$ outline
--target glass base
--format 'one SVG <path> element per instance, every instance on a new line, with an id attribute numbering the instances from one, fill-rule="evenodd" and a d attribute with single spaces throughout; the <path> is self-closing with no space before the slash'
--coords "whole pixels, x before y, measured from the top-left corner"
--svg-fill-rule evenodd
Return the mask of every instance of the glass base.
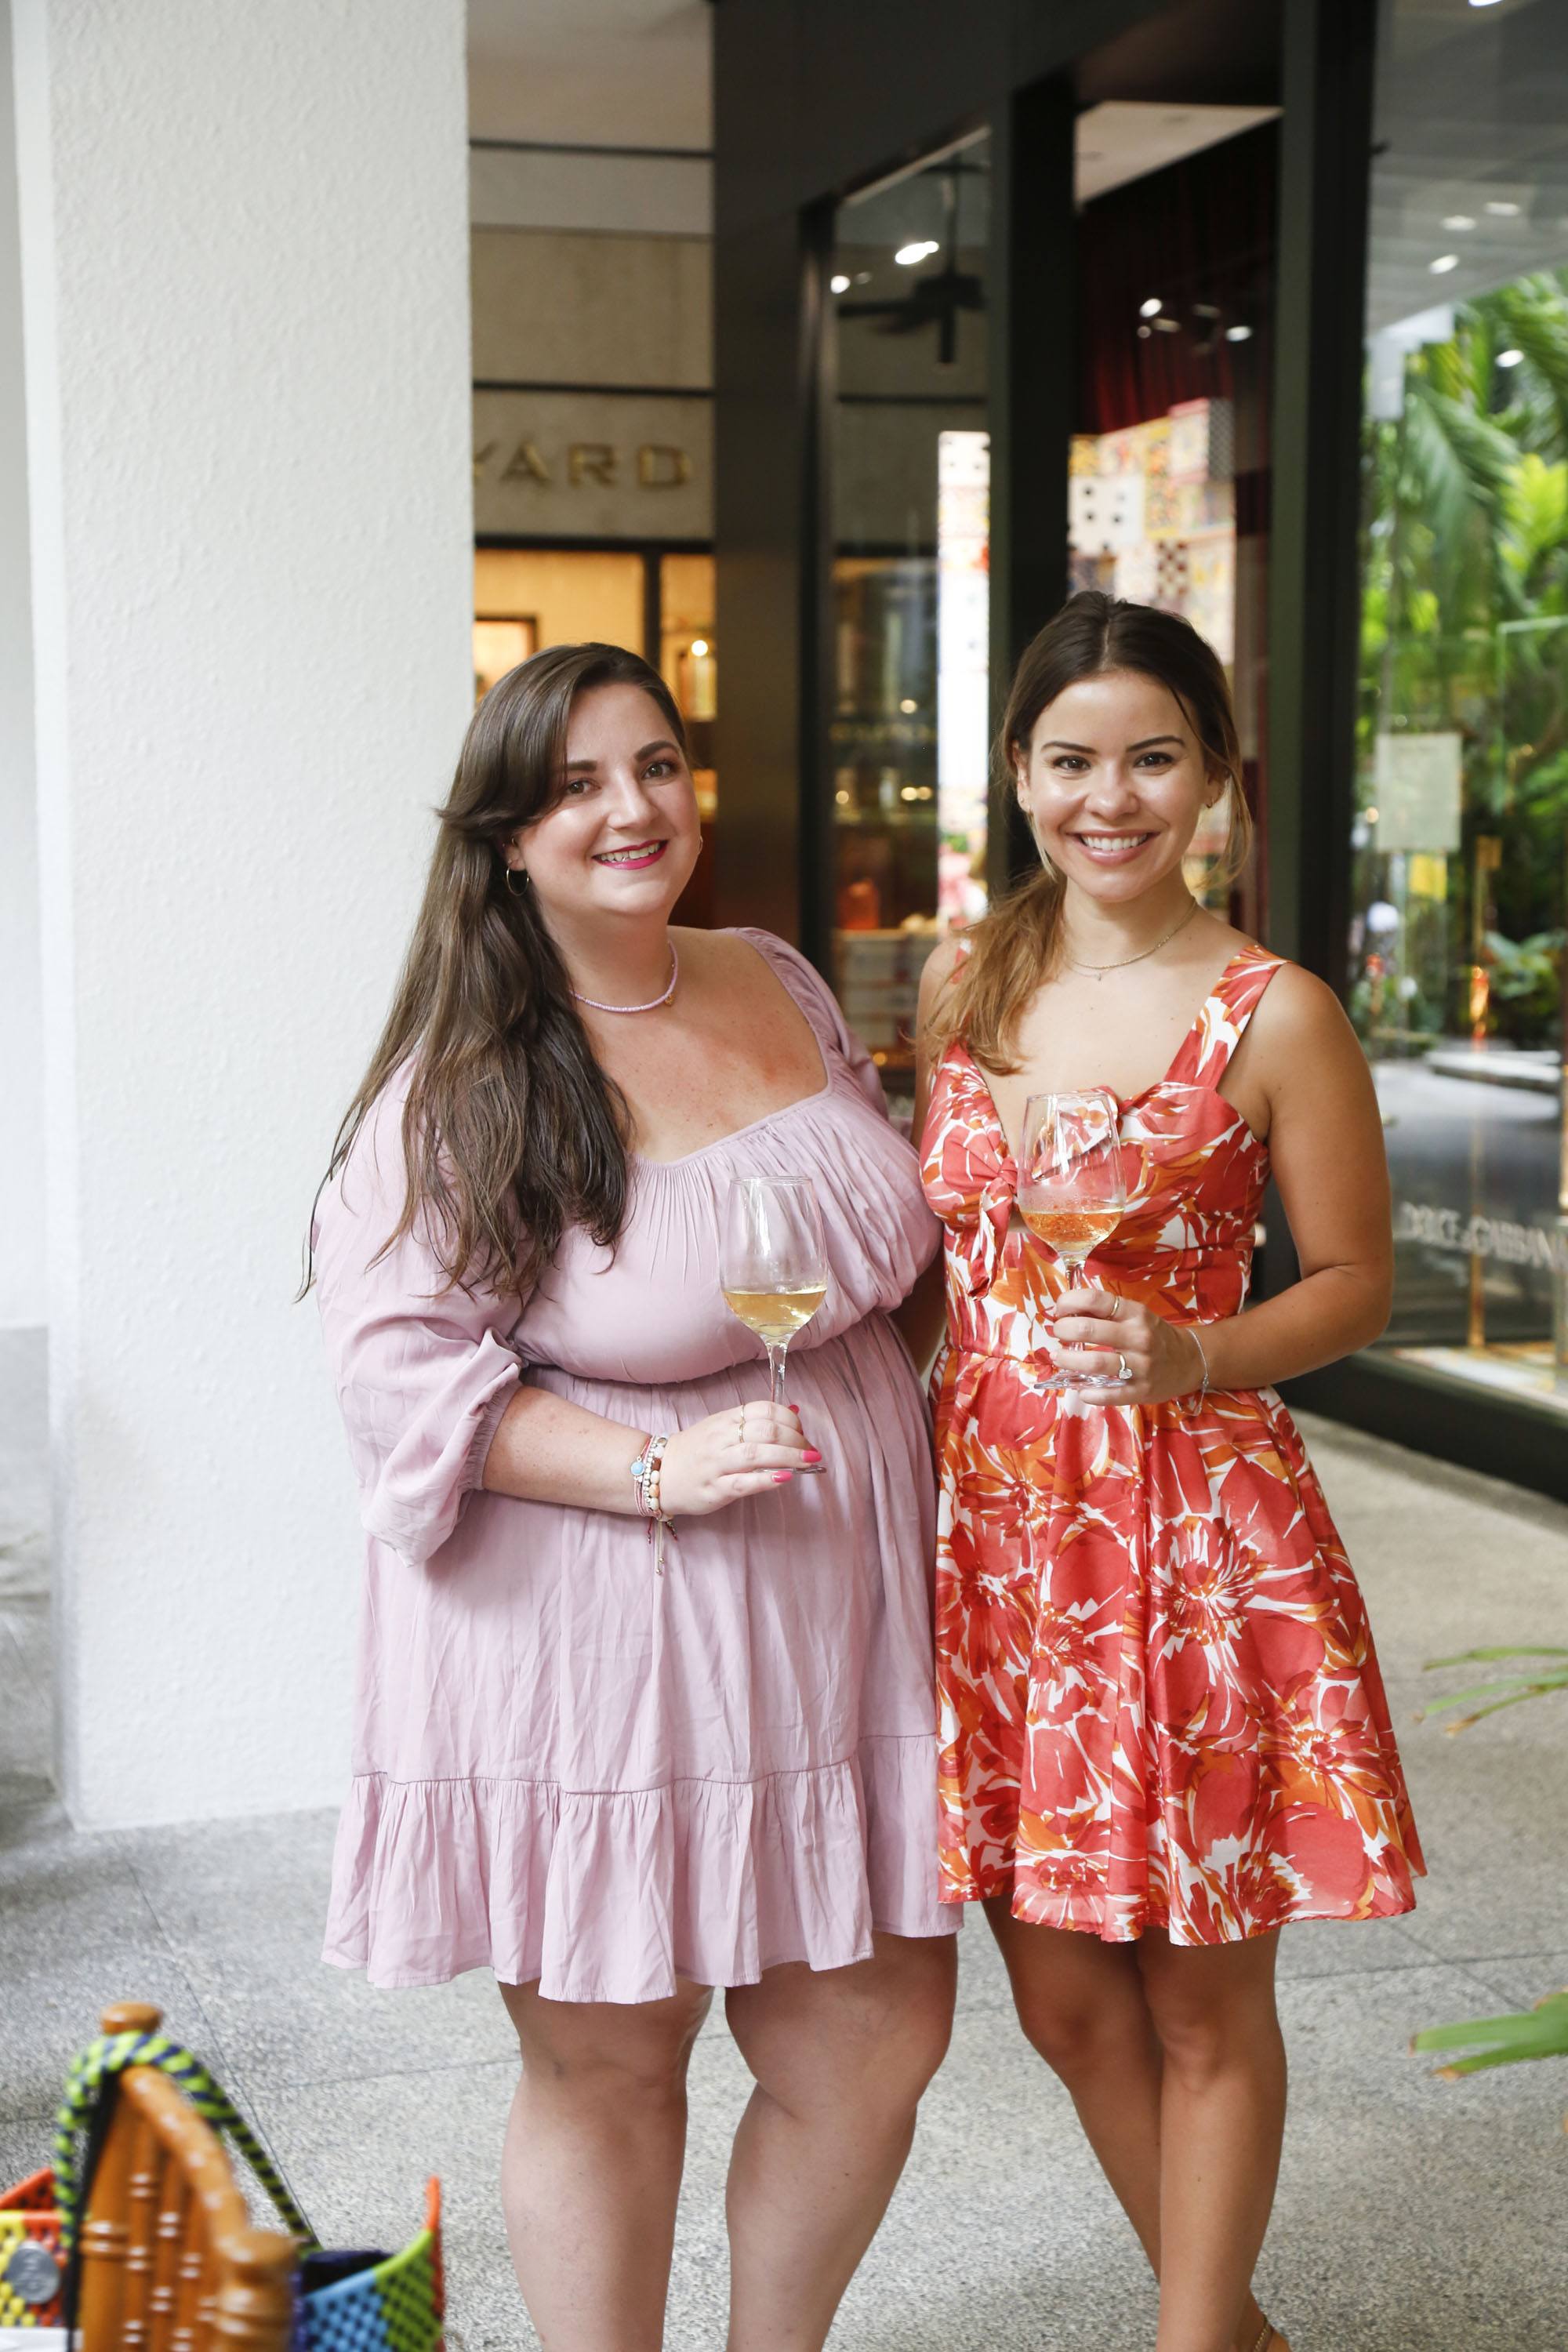
<path id="1" fill-rule="evenodd" d="M 1040 1382 L 1042 1388 L 1055 1391 L 1091 1391 L 1123 1385 L 1116 1375 L 1069 1372 L 1057 1370 Z"/>

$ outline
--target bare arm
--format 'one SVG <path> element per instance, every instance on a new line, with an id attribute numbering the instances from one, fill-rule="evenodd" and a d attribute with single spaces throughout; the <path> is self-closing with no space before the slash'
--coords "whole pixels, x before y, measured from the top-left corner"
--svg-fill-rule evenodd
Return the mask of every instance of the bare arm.
<path id="1" fill-rule="evenodd" d="M 1272 982 L 1253 1019 L 1252 1067 L 1267 1101 L 1273 1171 L 1297 1250 L 1301 1277 L 1288 1289 L 1231 1318 L 1202 1327 L 1201 1343 L 1191 1333 L 1098 1291 L 1075 1290 L 1061 1301 L 1055 1352 L 1074 1370 L 1104 1369 L 1104 1357 L 1083 1353 L 1085 1348 L 1121 1349 L 1132 1370 L 1132 1380 L 1111 1393 L 1120 1402 L 1155 1402 L 1188 1393 L 1201 1381 L 1200 1344 L 1215 1390 L 1265 1387 L 1320 1367 L 1370 1343 L 1385 1327 L 1392 1296 L 1393 1254 L 1389 1186 L 1379 1109 L 1365 1057 L 1339 1002 L 1322 982 L 1289 966 Z"/>
<path id="2" fill-rule="evenodd" d="M 1352 1352 L 1374 1339 L 1386 1326 L 1394 1286 L 1390 1190 L 1380 1113 L 1365 1055 L 1338 1000 L 1323 983 L 1292 967 L 1273 982 L 1254 1019 L 1268 1022 L 1258 1037 L 1259 1068 L 1270 1103 L 1269 1145 L 1273 1173 L 1297 1250 L 1301 1277 L 1288 1289 L 1215 1328 L 1210 1350 L 1213 1385 L 1250 1389 L 1299 1375 Z"/>
<path id="3" fill-rule="evenodd" d="M 916 1092 L 911 1133 L 916 1150 L 920 1150 L 930 1102 L 935 1059 L 930 1030 L 932 1012 L 950 979 L 957 959 L 957 941 L 948 940 L 936 949 L 926 962 L 921 982 L 916 1036 Z M 892 1318 L 923 1376 L 932 1361 L 945 1328 L 945 1281 L 942 1252 L 939 1252 Z"/>
<path id="4" fill-rule="evenodd" d="M 514 1394 L 498 1425 L 484 1463 L 482 1483 L 485 1490 L 521 1498 L 635 1516 L 639 1506 L 629 1469 L 654 1429 L 607 1419 L 525 1381 Z M 721 1412 L 674 1433 L 664 1458 L 661 1505 L 669 1515 L 705 1514 L 733 1501 L 767 1491 L 816 1456 L 793 1409 L 762 1401 L 745 1405 L 743 1435 L 740 1408 Z"/>

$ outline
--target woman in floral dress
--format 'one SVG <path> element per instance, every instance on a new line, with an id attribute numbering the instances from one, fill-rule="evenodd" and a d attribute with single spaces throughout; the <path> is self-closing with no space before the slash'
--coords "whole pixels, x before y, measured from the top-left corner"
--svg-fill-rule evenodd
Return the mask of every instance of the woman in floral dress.
<path id="1" fill-rule="evenodd" d="M 1196 904 L 1182 864 L 1205 810 L 1228 801 L 1232 872 L 1248 846 L 1236 730 L 1219 661 L 1184 621 L 1088 593 L 1073 598 L 1024 655 L 1003 726 L 1007 773 L 1040 851 L 1041 872 L 929 966 L 921 1003 L 923 1181 L 945 1229 L 947 1333 L 935 1376 L 940 1472 L 938 1624 L 943 1899 L 984 1903 L 1029 2040 L 1060 2076 L 1162 2284 L 1157 2352 L 1285 2352 L 1249 2290 L 1271 2203 L 1285 2116 L 1285 2061 L 1272 1988 L 1279 1929 L 1291 1920 L 1382 1917 L 1409 1910 L 1421 1858 L 1361 1595 L 1298 1433 L 1271 1385 L 1368 1343 L 1384 1325 L 1392 1282 L 1389 1202 L 1379 1118 L 1364 1059 L 1331 992 Z M 1026 1097 L 1089 1086 L 1116 1095 L 1127 1210 L 1077 1284 L 1012 1215 Z M 1300 1280 L 1258 1306 L 1246 1305 L 1256 1223 L 1271 1171 L 1298 1248 Z M 1114 1385 L 1059 1391 L 1044 1384 L 1054 1370 L 1116 1374 Z"/>

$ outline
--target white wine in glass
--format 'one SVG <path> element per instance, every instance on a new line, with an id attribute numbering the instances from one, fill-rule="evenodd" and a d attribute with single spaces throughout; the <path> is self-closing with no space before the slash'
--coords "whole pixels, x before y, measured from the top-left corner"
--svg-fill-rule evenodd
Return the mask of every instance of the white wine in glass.
<path id="1" fill-rule="evenodd" d="M 1028 1231 L 1057 1255 L 1074 1286 L 1082 1279 L 1086 1260 L 1117 1229 L 1126 1203 L 1116 1097 L 1106 1090 L 1094 1088 L 1029 1097 L 1026 1106 L 1024 1136 L 1019 1156 L 1018 1208 Z M 1118 1385 L 1115 1373 L 1079 1373 L 1056 1370 L 1043 1384 L 1059 1391 Z"/>
<path id="2" fill-rule="evenodd" d="M 820 1213 L 810 1180 L 795 1178 L 739 1177 L 731 1181 L 725 1209 L 721 1251 L 721 1286 L 729 1309 L 764 1342 L 770 1363 L 772 1402 L 784 1402 L 784 1364 L 788 1344 L 813 1318 L 827 1294 L 828 1268 Z"/>

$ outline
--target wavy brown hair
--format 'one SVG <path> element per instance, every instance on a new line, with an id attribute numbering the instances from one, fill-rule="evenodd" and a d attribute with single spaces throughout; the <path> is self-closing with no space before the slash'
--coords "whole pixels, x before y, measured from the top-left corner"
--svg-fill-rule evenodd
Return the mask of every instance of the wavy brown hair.
<path id="1" fill-rule="evenodd" d="M 1072 596 L 1026 647 L 1016 672 L 994 753 L 994 792 L 1002 814 L 1016 790 L 1016 770 L 1041 714 L 1066 688 L 1098 673 L 1134 672 L 1156 680 L 1171 691 L 1200 746 L 1209 776 L 1225 780 L 1229 831 L 1215 878 L 1232 882 L 1245 867 L 1251 847 L 1252 824 L 1242 783 L 1239 742 L 1225 670 L 1211 646 L 1184 617 L 1087 590 Z M 981 1066 L 1002 1076 L 1014 1071 L 1016 1024 L 1039 986 L 1053 974 L 1059 958 L 1064 878 L 1041 852 L 1041 868 L 1000 900 L 968 933 L 969 950 L 934 1004 L 928 1029 L 935 1050 L 960 1036 Z"/>
<path id="2" fill-rule="evenodd" d="M 664 679 L 642 658 L 618 646 L 589 643 L 552 646 L 504 675 L 476 708 L 444 805 L 422 903 L 384 1029 L 338 1131 L 326 1181 L 341 1171 L 373 1107 L 405 1064 L 410 1072 L 401 1118 L 407 1183 L 400 1216 L 382 1253 L 418 1225 L 433 1244 L 450 1286 L 481 1281 L 521 1295 L 551 1262 L 566 1230 L 580 1223 L 599 1244 L 613 1245 L 624 1224 L 629 1190 L 626 1099 L 595 1059 L 559 954 L 529 889 L 510 890 L 502 850 L 509 837 L 547 814 L 562 799 L 570 709 L 580 691 L 607 683 L 637 686 L 657 704 L 673 741 L 687 751 L 683 723 Z"/>

